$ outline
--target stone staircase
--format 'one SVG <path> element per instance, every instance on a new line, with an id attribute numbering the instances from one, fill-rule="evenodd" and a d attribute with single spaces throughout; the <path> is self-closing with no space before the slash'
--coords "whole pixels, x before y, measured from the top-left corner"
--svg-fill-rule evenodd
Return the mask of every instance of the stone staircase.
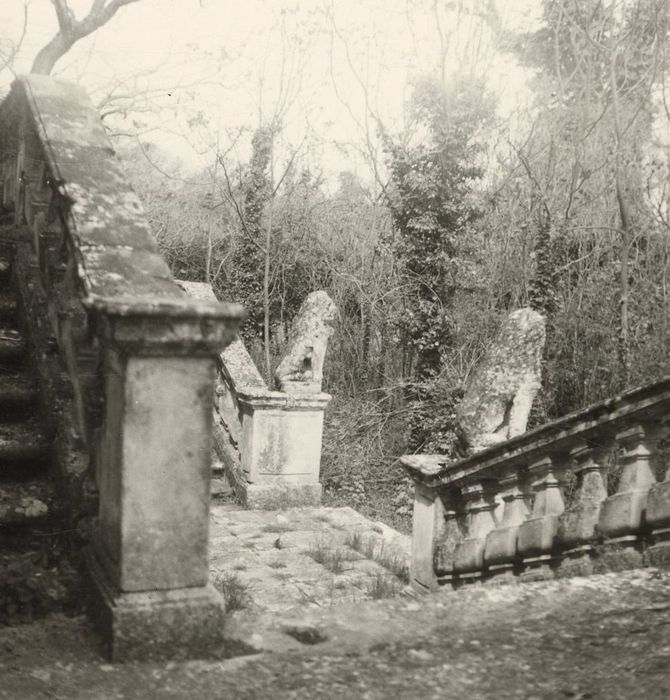
<path id="1" fill-rule="evenodd" d="M 17 313 L 17 299 L 11 276 L 11 254 L 0 255 L 0 625 L 25 622 L 55 609 L 61 609 L 68 598 L 68 564 L 64 559 L 63 520 L 48 471 L 49 441 L 48 431 L 40 411 L 37 385 L 31 373 L 27 343 L 19 327 Z"/>

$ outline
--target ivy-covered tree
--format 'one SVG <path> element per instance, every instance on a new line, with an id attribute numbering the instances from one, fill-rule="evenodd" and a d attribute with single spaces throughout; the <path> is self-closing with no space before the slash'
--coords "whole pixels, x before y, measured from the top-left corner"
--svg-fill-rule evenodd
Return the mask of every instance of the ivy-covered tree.
<path id="1" fill-rule="evenodd" d="M 255 131 L 252 141 L 252 151 L 244 186 L 242 211 L 240 216 L 241 234 L 232 261 L 231 268 L 235 298 L 243 302 L 247 311 L 247 318 L 243 327 L 243 334 L 249 340 L 261 341 L 263 337 L 264 321 L 264 272 L 266 261 L 265 238 L 265 212 L 267 204 L 272 195 L 271 164 L 274 130 L 269 127 L 261 127 Z"/>
<path id="2" fill-rule="evenodd" d="M 435 391 L 434 383 L 443 368 L 445 356 L 453 347 L 454 331 L 452 317 L 454 294 L 460 283 L 462 241 L 469 223 L 479 214 L 472 193 L 473 182 L 483 175 L 476 162 L 481 149 L 475 137 L 483 124 L 485 96 L 480 86 L 455 83 L 446 88 L 441 82 L 428 78 L 415 83 L 410 109 L 410 127 L 400 139 L 384 134 L 390 180 L 387 193 L 395 227 L 394 249 L 405 287 L 404 312 L 400 321 L 412 355 L 411 381 L 408 396 L 411 402 L 423 404 L 431 400 Z M 411 430 L 413 447 L 418 448 L 429 438 L 445 432 L 427 424 L 420 414 Z M 448 407 L 442 406 L 439 411 L 442 416 L 449 414 Z"/>

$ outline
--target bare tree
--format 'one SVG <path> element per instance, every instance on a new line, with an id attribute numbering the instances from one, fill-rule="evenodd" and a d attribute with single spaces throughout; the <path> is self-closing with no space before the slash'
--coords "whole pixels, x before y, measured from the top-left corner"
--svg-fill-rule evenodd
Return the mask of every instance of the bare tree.
<path id="1" fill-rule="evenodd" d="M 88 13 L 82 20 L 77 20 L 72 10 L 69 6 L 67 0 L 51 0 L 56 13 L 59 29 L 52 39 L 38 52 L 31 69 L 31 73 L 50 74 L 59 59 L 63 57 L 76 42 L 89 35 L 110 21 L 121 7 L 140 1 L 138 0 L 94 0 Z"/>
<path id="2" fill-rule="evenodd" d="M 25 0 L 22 9 L 22 23 L 19 37 L 15 42 L 10 41 L 4 42 L 0 39 L 0 73 L 7 69 L 13 73 L 13 64 L 17 54 L 21 48 L 27 32 L 28 18 L 28 5 L 27 0 Z"/>

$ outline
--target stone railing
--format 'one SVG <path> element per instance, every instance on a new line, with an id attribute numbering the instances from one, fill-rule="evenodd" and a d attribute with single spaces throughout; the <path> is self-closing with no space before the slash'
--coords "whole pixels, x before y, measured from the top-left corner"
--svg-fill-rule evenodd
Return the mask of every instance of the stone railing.
<path id="1" fill-rule="evenodd" d="M 441 455 L 404 456 L 401 461 L 415 481 L 411 577 L 416 588 L 433 590 L 445 582 L 455 586 L 478 580 L 532 579 L 631 568 L 645 564 L 670 564 L 670 464 L 667 460 L 670 434 L 670 377 L 581 410 L 449 465 Z"/>
<path id="2" fill-rule="evenodd" d="M 0 109 L 0 148 L 3 210 L 13 211 L 16 228 L 27 233 L 24 241 L 17 244 L 14 264 L 25 326 L 36 351 L 36 364 L 55 428 L 54 457 L 68 489 L 85 480 L 81 472 L 94 473 L 98 496 L 97 515 L 90 540 L 88 561 L 96 618 L 115 658 L 171 654 L 200 654 L 221 640 L 222 600 L 209 584 L 207 558 L 213 385 L 219 353 L 233 340 L 242 315 L 241 307 L 191 299 L 176 285 L 152 235 L 138 199 L 129 186 L 93 105 L 78 87 L 42 76 L 18 78 Z"/>
<path id="3" fill-rule="evenodd" d="M 220 354 L 214 416 L 214 444 L 232 487 L 243 504 L 248 508 L 267 509 L 319 505 L 321 500 L 320 466 L 324 412 L 332 397 L 321 391 L 321 372 L 329 331 L 321 332 L 330 325 L 335 307 L 324 292 L 315 292 L 308 297 L 296 320 L 292 347 L 303 345 L 309 348 L 310 358 L 319 354 L 318 361 L 310 361 L 310 370 L 304 381 L 294 375 L 281 385 L 283 390 L 271 390 L 266 384 L 241 339 L 237 338 Z M 193 298 L 216 299 L 210 286 L 205 283 L 178 282 Z M 313 308 L 317 308 L 321 323 L 300 323 Z"/>

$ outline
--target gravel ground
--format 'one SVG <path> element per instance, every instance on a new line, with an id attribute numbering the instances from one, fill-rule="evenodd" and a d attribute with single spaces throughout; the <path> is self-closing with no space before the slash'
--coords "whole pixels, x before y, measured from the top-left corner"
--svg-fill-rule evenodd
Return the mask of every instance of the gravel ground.
<path id="1" fill-rule="evenodd" d="M 516 586 L 478 587 L 414 599 L 402 598 L 306 611 L 302 617 L 265 619 L 238 612 L 229 620 L 228 634 L 266 651 L 224 660 L 113 665 L 99 658 L 99 647 L 83 619 L 53 616 L 34 624 L 0 630 L 0 698 L 134 699 L 171 698 L 423 698 L 625 699 L 670 697 L 670 573 L 646 570 Z"/>

